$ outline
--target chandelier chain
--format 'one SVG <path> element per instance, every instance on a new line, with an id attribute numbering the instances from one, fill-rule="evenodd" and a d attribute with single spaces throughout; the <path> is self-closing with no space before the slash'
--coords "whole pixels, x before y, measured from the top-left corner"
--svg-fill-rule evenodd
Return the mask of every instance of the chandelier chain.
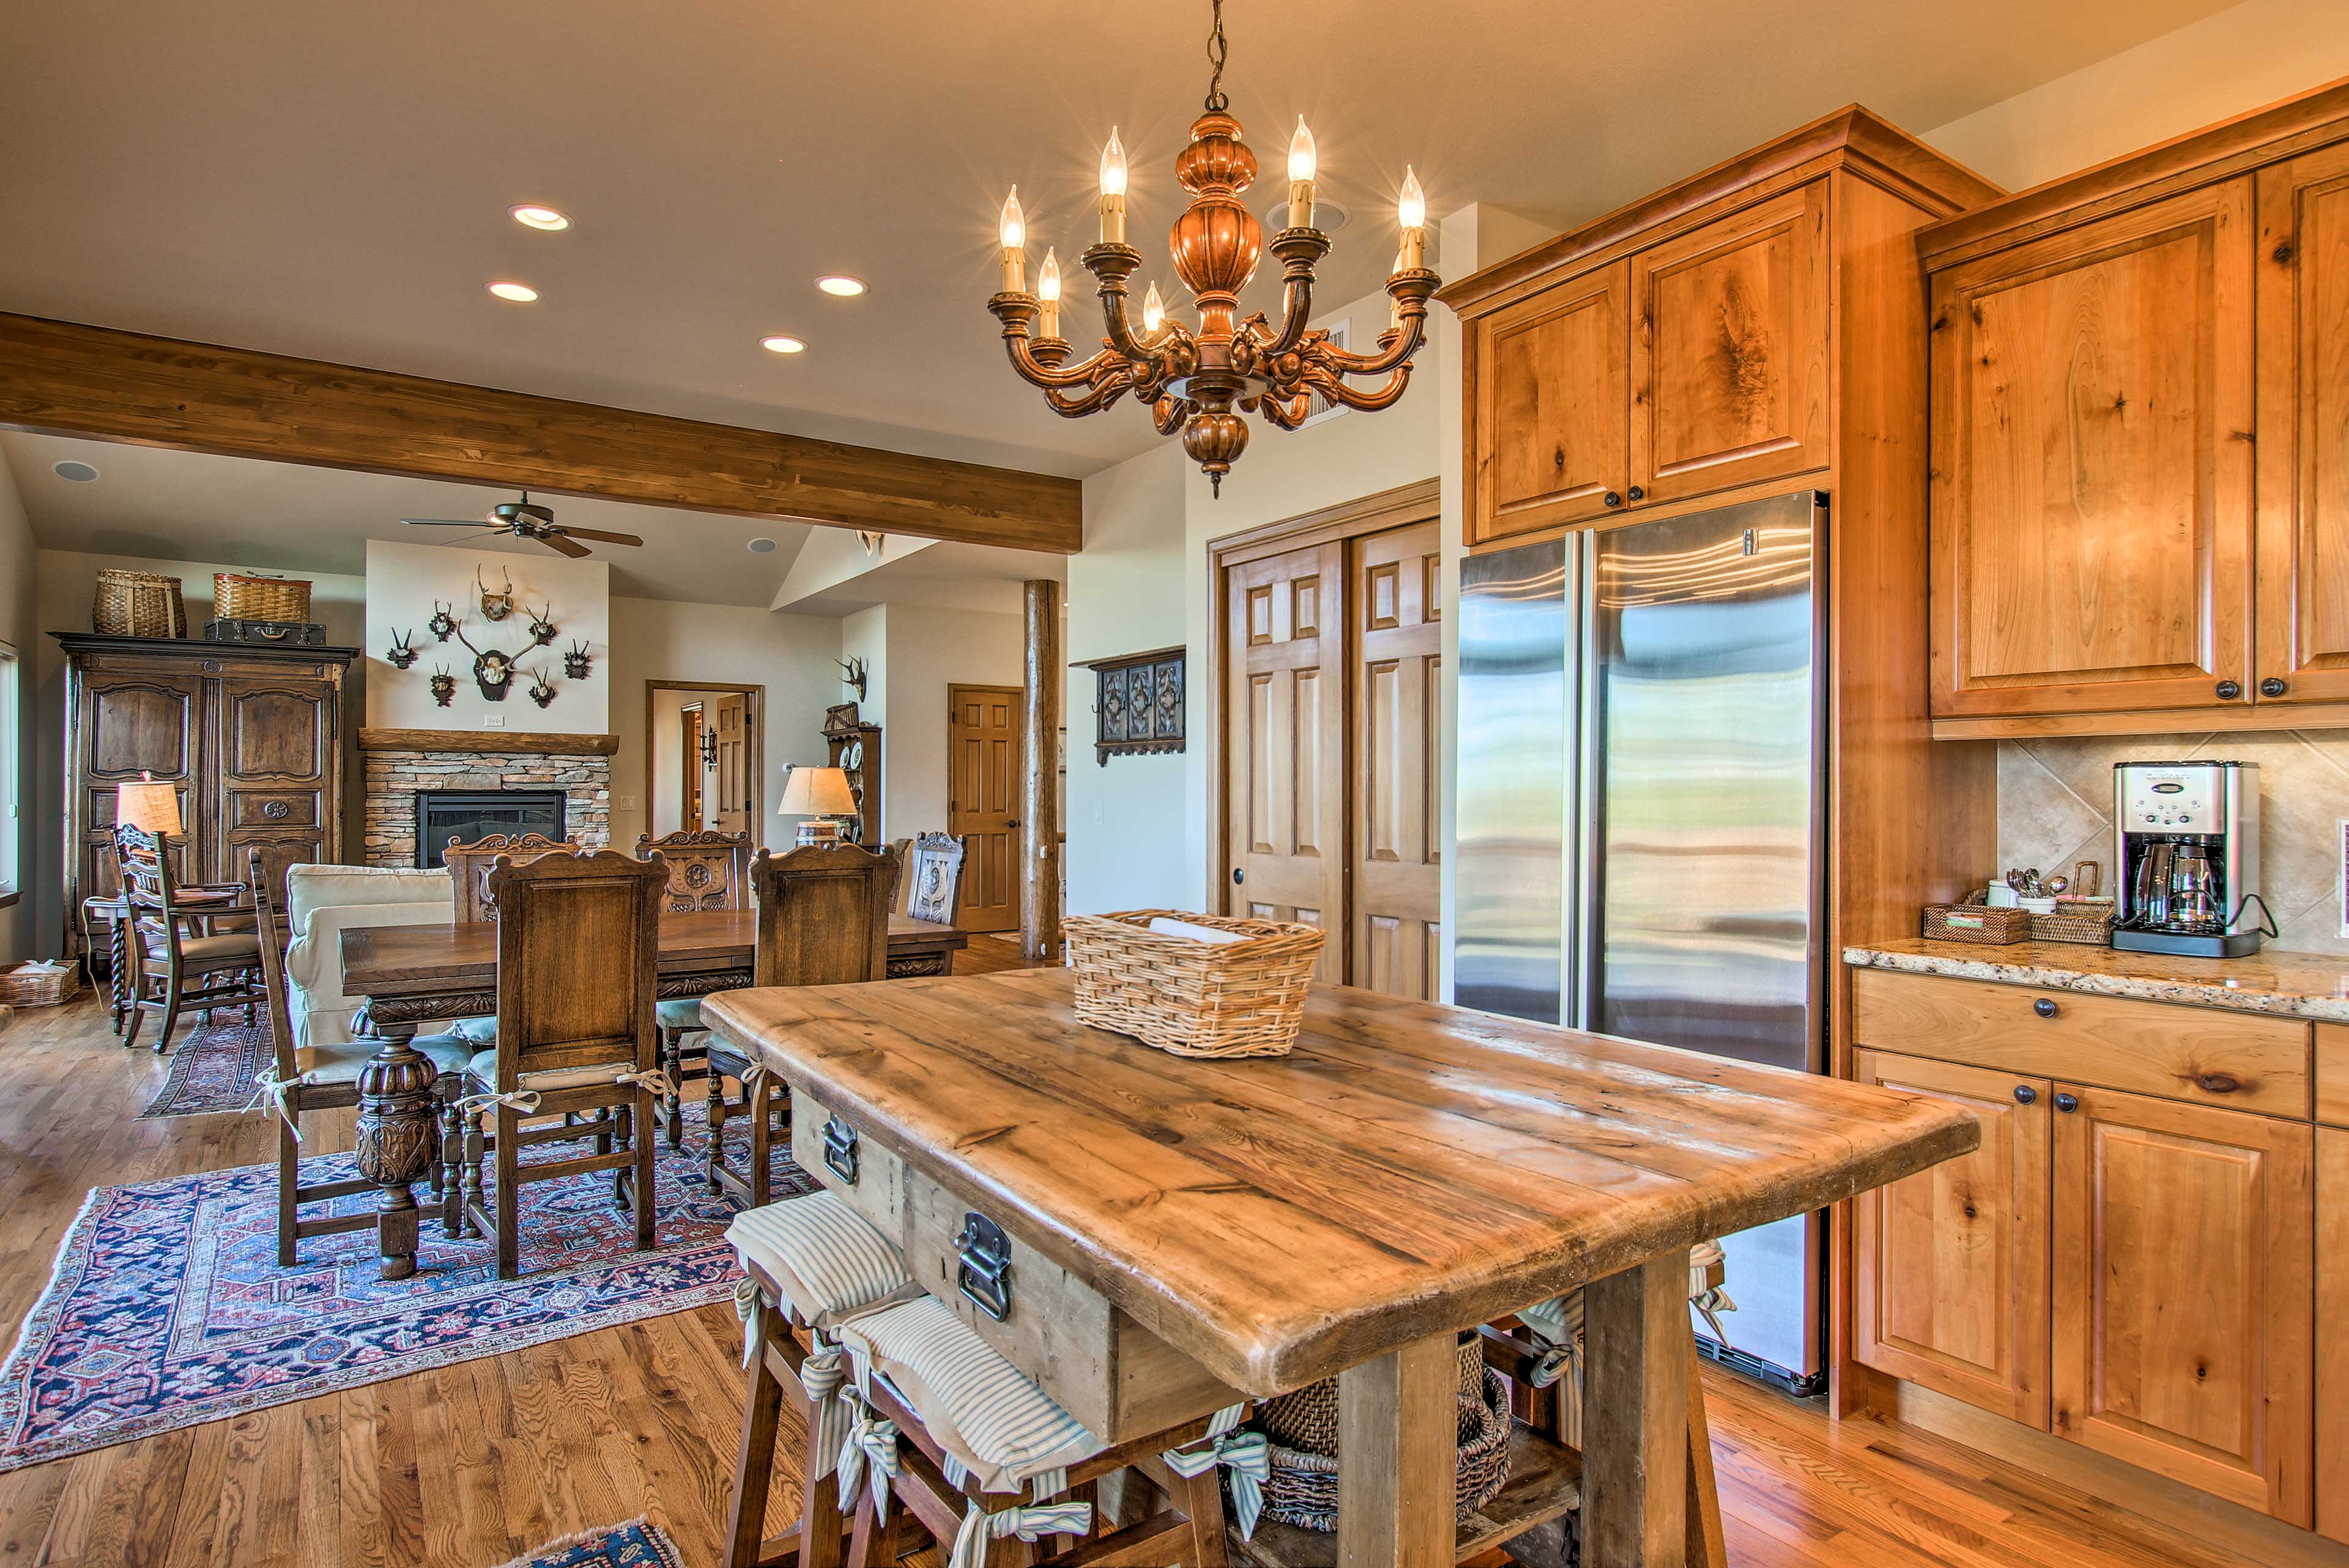
<path id="1" fill-rule="evenodd" d="M 1227 56 L 1227 45 L 1222 21 L 1223 0 L 1212 0 L 1213 26 L 1207 47 L 1207 55 L 1213 67 L 1210 85 L 1205 102 L 1205 108 L 1211 112 L 1225 112 L 1228 107 L 1228 99 L 1221 90 L 1220 84 Z"/>

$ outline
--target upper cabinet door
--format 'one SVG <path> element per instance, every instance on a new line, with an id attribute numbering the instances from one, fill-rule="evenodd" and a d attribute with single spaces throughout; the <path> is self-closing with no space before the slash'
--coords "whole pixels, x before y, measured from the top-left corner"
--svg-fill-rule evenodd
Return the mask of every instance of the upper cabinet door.
<path id="1" fill-rule="evenodd" d="M 1826 181 L 1819 180 L 1645 251 L 1631 258 L 1631 415 L 1630 503 L 1668 501 L 1822 468 L 1830 461 L 1831 332 L 1829 200 Z"/>
<path id="2" fill-rule="evenodd" d="M 2349 146 L 2336 146 L 2259 172 L 2258 199 L 2258 695 L 2264 702 L 2349 699 L 2349 444 L 2342 436 L 2349 428 Z"/>
<path id="3" fill-rule="evenodd" d="M 1596 518 L 1612 510 L 1605 499 L 1627 489 L 1629 392 L 1629 263 L 1619 262 L 1552 287 L 1476 323 L 1474 450 L 1475 506 L 1473 543 Z"/>
<path id="4" fill-rule="evenodd" d="M 2251 700 L 2250 604 L 2252 510 L 2252 191 L 2248 176 L 2088 223 L 1949 269 L 1933 279 L 1931 483 L 1932 711 L 1938 716 L 2119 711 Z"/>

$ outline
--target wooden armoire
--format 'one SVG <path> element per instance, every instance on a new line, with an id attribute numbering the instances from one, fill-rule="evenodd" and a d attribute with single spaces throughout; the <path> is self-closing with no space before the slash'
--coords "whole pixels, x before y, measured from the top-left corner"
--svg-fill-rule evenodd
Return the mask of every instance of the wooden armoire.
<path id="1" fill-rule="evenodd" d="M 181 784 L 185 848 L 181 875 L 197 882 L 241 881 L 243 851 L 260 845 L 298 845 L 306 859 L 329 862 L 341 859 L 341 731 L 344 682 L 355 648 L 283 648 L 183 640 L 58 633 L 67 658 L 66 952 L 81 951 L 81 902 L 118 890 L 112 843 L 116 785 L 146 772 Z"/>

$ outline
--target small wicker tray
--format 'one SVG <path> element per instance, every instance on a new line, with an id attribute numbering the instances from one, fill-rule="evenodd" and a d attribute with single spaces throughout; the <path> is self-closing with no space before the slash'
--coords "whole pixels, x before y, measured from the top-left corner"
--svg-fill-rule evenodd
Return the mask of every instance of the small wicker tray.
<path id="1" fill-rule="evenodd" d="M 1069 965 L 1075 974 L 1074 1008 L 1081 1023 L 1126 1035 L 1180 1057 L 1216 1058 L 1286 1055 L 1293 1048 L 1301 1021 L 1307 985 L 1324 943 L 1324 932 L 1313 925 L 1162 910 L 1140 910 L 1063 920 Z M 1218 944 L 1148 931 L 1150 921 L 1163 916 L 1243 935 L 1244 941 Z"/>
<path id="2" fill-rule="evenodd" d="M 2028 910 L 2008 907 L 1992 907 L 1971 903 L 1960 904 L 1940 904 L 1924 906 L 1921 936 L 1930 940 L 1994 945 L 2004 945 L 2029 940 L 2033 933 L 2034 917 Z"/>
<path id="3" fill-rule="evenodd" d="M 2113 899 L 2059 899 L 2054 913 L 2033 915 L 2030 933 L 2033 940 L 2101 946 L 2109 945 L 2116 905 Z"/>

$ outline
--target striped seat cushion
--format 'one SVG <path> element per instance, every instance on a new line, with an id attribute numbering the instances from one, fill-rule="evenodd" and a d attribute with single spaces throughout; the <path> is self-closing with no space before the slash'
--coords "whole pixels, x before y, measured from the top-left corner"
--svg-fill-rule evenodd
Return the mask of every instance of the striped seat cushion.
<path id="1" fill-rule="evenodd" d="M 1065 1489 L 1065 1470 L 1107 1447 L 940 1303 L 926 1295 L 885 1310 L 855 1317 L 841 1325 L 837 1336 L 853 1358 L 861 1387 L 876 1373 L 899 1393 L 950 1460 L 947 1477 L 959 1484 L 958 1469 L 988 1491 L 1017 1492 L 1030 1485 L 1031 1499 L 1048 1498 Z"/>
<path id="2" fill-rule="evenodd" d="M 1579 1336 L 1584 1328 L 1584 1292 L 1578 1290 L 1518 1312 L 1517 1316 L 1550 1345 L 1564 1345 Z M 1705 1241 L 1691 1248 L 1689 1292 L 1692 1303 L 1703 1302 L 1721 1309 L 1733 1310 L 1724 1297 L 1713 1299 L 1710 1271 L 1723 1262 L 1724 1254 L 1717 1242 Z"/>
<path id="3" fill-rule="evenodd" d="M 777 1285 L 801 1319 L 829 1330 L 845 1317 L 919 1295 L 920 1290 L 908 1274 L 897 1248 L 837 1196 L 826 1191 L 745 1210 L 731 1221 L 726 1235 L 747 1269 L 753 1264 Z"/>

